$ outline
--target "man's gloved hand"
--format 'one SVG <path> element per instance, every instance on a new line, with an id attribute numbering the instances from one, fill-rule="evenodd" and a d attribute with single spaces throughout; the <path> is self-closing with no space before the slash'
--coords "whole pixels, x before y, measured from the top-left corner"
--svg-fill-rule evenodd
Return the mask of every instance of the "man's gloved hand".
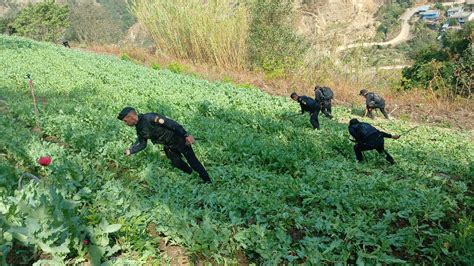
<path id="1" fill-rule="evenodd" d="M 185 137 L 186 143 L 186 145 L 192 145 L 195 141 L 194 137 L 191 135 L 189 135 Z"/>
<path id="2" fill-rule="evenodd" d="M 400 135 L 392 135 L 392 139 L 399 139 L 400 137 Z"/>
<path id="3" fill-rule="evenodd" d="M 127 148 L 124 152 L 125 155 L 128 156 L 131 154 L 130 151 L 131 150 Z"/>

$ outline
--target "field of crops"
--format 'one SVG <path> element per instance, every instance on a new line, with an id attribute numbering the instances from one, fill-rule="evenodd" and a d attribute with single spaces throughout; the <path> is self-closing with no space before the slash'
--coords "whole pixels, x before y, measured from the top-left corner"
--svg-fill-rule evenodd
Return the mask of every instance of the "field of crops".
<path id="1" fill-rule="evenodd" d="M 472 133 L 421 125 L 414 131 L 398 140 L 388 140 L 386 145 L 398 164 L 391 166 L 375 152 L 366 152 L 367 164 L 356 164 L 346 124 L 360 109 L 334 108 L 335 120 L 320 118 L 321 131 L 311 130 L 308 115 L 285 118 L 285 114 L 299 112 L 299 106 L 286 98 L 271 96 L 256 89 L 240 88 L 224 83 L 212 83 L 187 75 L 175 74 L 167 70 L 154 70 L 112 57 L 71 50 L 23 39 L 0 36 L 0 264 L 41 262 L 50 265 L 54 262 L 76 264 L 89 260 L 94 265 L 155 265 L 168 260 L 160 248 L 164 242 L 184 248 L 191 262 L 276 264 L 401 263 L 474 264 L 473 186 L 474 166 L 474 147 Z M 203 139 L 195 144 L 194 149 L 215 182 L 210 185 L 202 184 L 196 173 L 190 176 L 172 168 L 160 147 L 149 144 L 146 150 L 128 158 L 122 152 L 135 140 L 135 131 L 115 118 L 121 107 L 132 105 L 142 112 L 158 111 L 178 121 L 193 135 Z M 377 119 L 373 122 L 390 133 L 400 133 L 414 125 L 402 121 Z M 31 73 L 38 99 L 42 135 L 38 133 L 27 76 Z M 51 154 L 53 161 L 47 168 L 37 165 L 37 157 Z M 19 187 L 21 173 L 29 173 L 42 177 L 39 183 L 24 177 Z"/>

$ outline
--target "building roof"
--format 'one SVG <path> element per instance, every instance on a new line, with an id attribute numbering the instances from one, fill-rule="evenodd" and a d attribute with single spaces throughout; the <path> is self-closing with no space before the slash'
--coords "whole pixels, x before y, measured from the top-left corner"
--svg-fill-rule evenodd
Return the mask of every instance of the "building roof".
<path id="1" fill-rule="evenodd" d="M 422 16 L 433 16 L 438 15 L 438 17 L 440 13 L 439 10 L 430 10 L 420 13 Z"/>
<path id="2" fill-rule="evenodd" d="M 468 18 L 471 14 L 473 12 L 460 12 L 458 13 L 457 13 L 451 16 L 451 18 Z"/>
<path id="3" fill-rule="evenodd" d="M 457 12 L 462 10 L 464 8 L 460 6 L 458 7 L 453 7 L 447 10 L 449 11 L 446 12 Z"/>
<path id="4" fill-rule="evenodd" d="M 426 6 L 421 6 L 416 10 L 419 12 L 423 12 L 429 10 L 430 6 L 428 5 L 424 5 Z"/>

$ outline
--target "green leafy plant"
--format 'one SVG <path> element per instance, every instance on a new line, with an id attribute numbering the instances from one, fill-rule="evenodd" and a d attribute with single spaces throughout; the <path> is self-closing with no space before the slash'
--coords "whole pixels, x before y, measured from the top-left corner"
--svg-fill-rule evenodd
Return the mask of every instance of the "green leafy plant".
<path id="1" fill-rule="evenodd" d="M 160 64 L 156 63 L 152 63 L 151 66 L 152 69 L 157 70 L 161 69 L 161 68 Z"/>
<path id="2" fill-rule="evenodd" d="M 121 55 L 120 58 L 125 61 L 132 61 L 132 58 L 127 54 L 125 53 Z"/>
<path id="3" fill-rule="evenodd" d="M 168 64 L 168 68 L 171 72 L 176 73 L 183 73 L 185 70 L 185 66 L 177 62 L 173 61 Z"/>

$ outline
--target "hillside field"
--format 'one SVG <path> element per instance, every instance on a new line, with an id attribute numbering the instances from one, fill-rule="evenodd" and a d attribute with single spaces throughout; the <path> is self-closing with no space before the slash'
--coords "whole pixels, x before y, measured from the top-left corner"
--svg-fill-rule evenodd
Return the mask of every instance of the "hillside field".
<path id="1" fill-rule="evenodd" d="M 372 123 L 390 133 L 402 133 L 399 140 L 386 140 L 386 147 L 398 163 L 392 167 L 375 152 L 366 152 L 367 163 L 356 163 L 347 129 L 349 118 L 359 118 L 363 107 L 350 109 L 337 106 L 333 110 L 336 120 L 320 117 L 321 131 L 311 130 L 308 116 L 287 116 L 299 112 L 299 105 L 287 98 L 269 95 L 256 88 L 235 87 L 227 83 L 214 83 L 164 70 L 155 70 L 110 56 L 102 56 L 43 43 L 0 35 L 0 264 L 42 262 L 46 265 L 79 264 L 88 260 L 94 265 L 155 265 L 169 261 L 160 249 L 163 243 L 184 249 L 190 262 L 269 265 L 282 264 L 370 264 L 411 263 L 472 265 L 474 261 L 473 183 L 474 171 L 474 145 L 472 133 L 421 125 L 405 136 L 404 132 L 416 125 L 404 121 L 376 119 Z M 134 106 L 141 112 L 159 112 L 181 123 L 190 133 L 200 139 L 193 147 L 214 181 L 211 185 L 202 184 L 197 174 L 186 175 L 170 165 L 161 148 L 149 143 L 146 150 L 128 158 L 122 153 L 135 139 L 135 130 L 124 125 L 115 115 L 125 106 Z M 26 74 L 31 74 L 38 99 L 40 115 L 36 121 Z M 36 164 L 37 157 L 50 154 L 54 160 L 48 168 Z M 24 176 L 19 183 L 22 172 L 41 176 L 41 182 L 35 182 Z"/>

